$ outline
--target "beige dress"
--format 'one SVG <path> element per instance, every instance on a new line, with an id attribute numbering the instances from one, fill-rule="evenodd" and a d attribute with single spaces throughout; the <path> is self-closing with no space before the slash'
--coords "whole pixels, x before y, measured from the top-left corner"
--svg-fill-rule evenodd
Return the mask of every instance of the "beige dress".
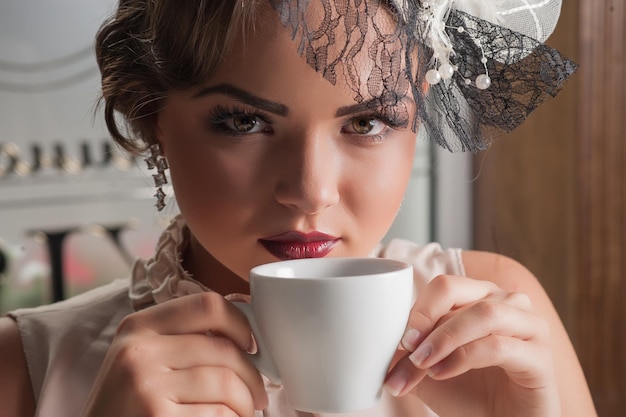
<path id="1" fill-rule="evenodd" d="M 135 263 L 130 280 L 119 280 L 65 301 L 36 308 L 15 310 L 10 314 L 17 322 L 31 379 L 39 417 L 78 417 L 89 393 L 120 320 L 134 311 L 181 296 L 209 290 L 189 276 L 181 267 L 180 256 L 187 244 L 189 231 L 178 216 L 161 236 L 154 257 L 146 261 L 140 260 Z M 372 256 L 402 259 L 413 264 L 417 291 L 437 275 L 444 274 L 464 275 L 460 249 L 443 250 L 438 244 L 432 243 L 422 247 L 401 239 L 377 247 Z M 399 399 L 384 395 L 380 403 L 373 409 L 340 416 L 369 417 L 395 417 L 436 416 L 423 403 L 409 395 Z M 281 417 L 311 417 L 320 415 L 295 411 L 288 406 L 282 387 L 272 385 L 266 379 L 266 386 L 270 400 L 270 406 L 262 412 L 257 412 L 256 416 Z M 246 299 L 242 294 L 231 294 L 228 299 Z"/>

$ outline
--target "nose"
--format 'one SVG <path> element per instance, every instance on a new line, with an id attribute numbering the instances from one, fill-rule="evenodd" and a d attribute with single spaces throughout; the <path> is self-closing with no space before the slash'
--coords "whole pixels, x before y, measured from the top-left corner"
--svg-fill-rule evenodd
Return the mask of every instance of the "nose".
<path id="1" fill-rule="evenodd" d="M 319 134 L 307 133 L 298 138 L 293 137 L 287 139 L 283 142 L 282 157 L 277 168 L 279 173 L 275 188 L 275 198 L 277 202 L 308 215 L 316 214 L 328 207 L 335 205 L 340 201 L 339 185 L 341 166 L 341 157 L 340 152 L 332 138 L 325 137 Z"/>

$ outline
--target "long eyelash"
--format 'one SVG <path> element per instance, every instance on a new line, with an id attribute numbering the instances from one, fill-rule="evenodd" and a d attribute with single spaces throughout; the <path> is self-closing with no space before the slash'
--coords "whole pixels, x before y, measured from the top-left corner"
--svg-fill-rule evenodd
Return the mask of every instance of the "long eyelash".
<path id="1" fill-rule="evenodd" d="M 374 111 L 372 112 L 353 115 L 349 118 L 352 120 L 362 118 L 376 119 L 382 122 L 386 126 L 381 133 L 374 135 L 355 135 L 361 139 L 371 143 L 379 143 L 384 142 L 389 132 L 388 129 L 394 130 L 408 127 L 409 118 L 403 117 L 398 112 L 394 112 L 390 115 L 379 111 Z"/>
<path id="2" fill-rule="evenodd" d="M 381 112 L 377 112 L 375 113 L 357 116 L 355 117 L 369 117 L 380 120 L 384 123 L 391 128 L 395 129 L 402 128 L 406 128 L 408 125 L 409 119 L 401 116 L 397 114 L 393 115 L 386 114 Z"/>
<path id="3" fill-rule="evenodd" d="M 218 105 L 211 109 L 208 116 L 208 122 L 212 125 L 224 131 L 232 132 L 229 128 L 224 125 L 224 122 L 236 116 L 244 115 L 257 117 L 263 121 L 263 122 L 271 125 L 273 122 L 270 116 L 263 112 L 258 110 L 252 111 L 241 106 L 234 105 L 230 106 Z"/>

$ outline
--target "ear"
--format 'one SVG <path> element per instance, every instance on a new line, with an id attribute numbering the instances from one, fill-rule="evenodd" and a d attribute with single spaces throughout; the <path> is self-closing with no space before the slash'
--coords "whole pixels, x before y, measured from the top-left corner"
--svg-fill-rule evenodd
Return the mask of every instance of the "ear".
<path id="1" fill-rule="evenodd" d="M 160 146 L 161 152 L 163 156 L 166 156 L 166 148 L 164 144 L 166 142 L 163 140 L 164 136 L 164 131 L 162 125 L 162 117 L 160 112 L 154 115 L 154 119 L 152 137 L 152 141 Z"/>

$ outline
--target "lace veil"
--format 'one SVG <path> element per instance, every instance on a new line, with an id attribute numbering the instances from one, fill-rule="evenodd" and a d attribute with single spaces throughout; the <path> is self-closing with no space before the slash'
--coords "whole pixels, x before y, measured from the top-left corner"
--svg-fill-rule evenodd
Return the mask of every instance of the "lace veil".
<path id="1" fill-rule="evenodd" d="M 414 131 L 427 135 L 432 142 L 452 151 L 478 151 L 486 148 L 493 139 L 516 128 L 539 105 L 559 92 L 564 82 L 577 68 L 576 64 L 543 43 L 555 28 L 560 12 L 562 0 L 269 0 L 298 46 L 298 50 L 311 66 L 334 85 L 340 76 L 346 80 L 356 102 L 380 112 L 393 120 L 406 120 Z"/>

